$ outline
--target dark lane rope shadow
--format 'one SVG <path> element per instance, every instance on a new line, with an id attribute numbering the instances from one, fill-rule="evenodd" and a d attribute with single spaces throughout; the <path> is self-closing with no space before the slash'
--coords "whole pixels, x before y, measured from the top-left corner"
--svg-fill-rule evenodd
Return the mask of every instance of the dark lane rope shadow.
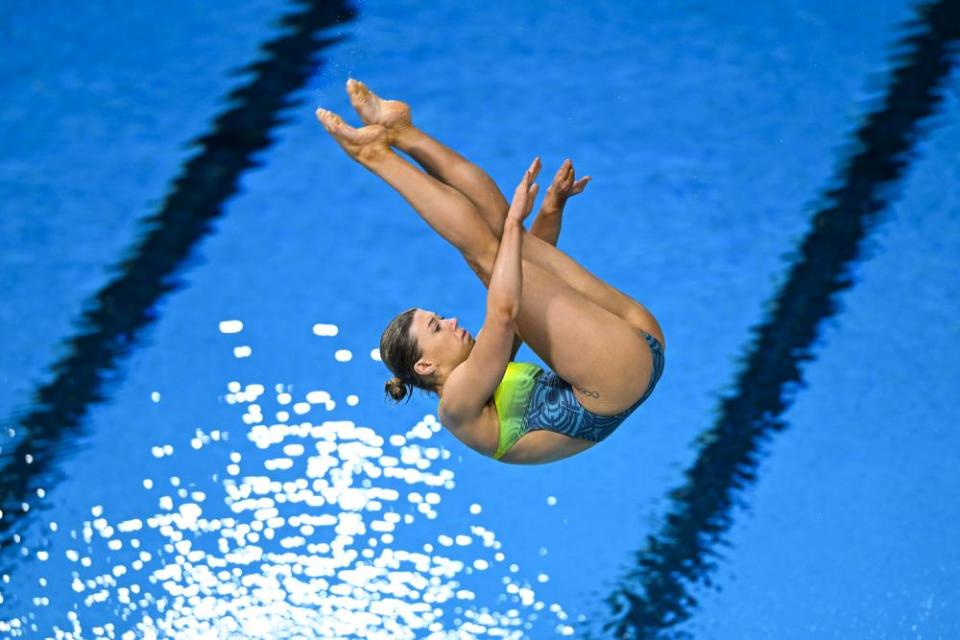
<path id="1" fill-rule="evenodd" d="M 850 266 L 858 257 L 861 243 L 889 203 L 895 187 L 914 157 L 912 151 L 925 132 L 922 123 L 942 101 L 941 86 L 948 77 L 960 43 L 960 0 L 943 0 L 918 7 L 918 16 L 906 25 L 907 35 L 901 41 L 886 96 L 856 133 L 850 159 L 843 163 L 835 184 L 827 193 L 781 290 L 776 296 L 766 323 L 752 329 L 755 339 L 745 357 L 732 397 L 722 398 L 715 425 L 699 438 L 702 447 L 694 465 L 685 472 L 687 483 L 670 493 L 671 508 L 660 531 L 649 537 L 644 548 L 635 554 L 635 565 L 606 600 L 616 619 L 603 625 L 618 638 L 677 637 L 683 635 L 674 626 L 690 618 L 697 604 L 692 590 L 699 583 L 709 586 L 724 534 L 732 524 L 736 493 L 754 483 L 762 445 L 787 425 L 781 418 L 802 382 L 800 363 L 813 358 L 812 349 L 820 324 L 838 311 L 838 294 L 852 285 Z"/>
<path id="2" fill-rule="evenodd" d="M 78 436 L 90 406 L 106 400 L 106 384 L 119 378 L 117 369 L 122 359 L 136 347 L 142 333 L 157 317 L 156 306 L 164 296 L 181 286 L 174 276 L 185 266 L 195 246 L 210 231 L 212 221 L 222 214 L 225 202 L 238 192 L 238 182 L 245 171 L 259 165 L 253 156 L 272 145 L 271 131 L 285 122 L 280 113 L 303 101 L 293 97 L 318 70 L 318 53 L 343 39 L 321 36 L 320 31 L 354 18 L 357 12 L 344 0 L 299 0 L 293 4 L 296 11 L 282 18 L 283 34 L 261 46 L 265 58 L 237 71 L 251 73 L 251 81 L 230 93 L 227 104 L 233 107 L 217 116 L 211 132 L 197 139 L 198 153 L 187 162 L 158 212 L 145 221 L 145 236 L 118 268 L 118 275 L 87 303 L 76 335 L 66 341 L 64 357 L 51 367 L 53 380 L 36 391 L 33 408 L 15 420 L 16 445 L 0 474 L 0 551 L 0 565 L 8 569 L 12 564 L 6 550 L 19 540 L 17 523 L 39 502 L 40 481 L 48 484 L 56 480 L 55 463 L 70 450 L 69 441 Z"/>

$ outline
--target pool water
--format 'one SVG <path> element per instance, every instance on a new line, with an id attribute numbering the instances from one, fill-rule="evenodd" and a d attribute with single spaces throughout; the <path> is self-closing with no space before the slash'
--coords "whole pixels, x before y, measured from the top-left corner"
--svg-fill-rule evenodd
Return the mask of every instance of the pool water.
<path id="1" fill-rule="evenodd" d="M 0 118 L 0 335 L 0 478 L 0 636 L 16 638 L 956 638 L 960 583 L 957 383 L 960 372 L 960 152 L 960 2 L 702 2 L 592 3 L 314 2 L 151 3 L 15 3 L 1 9 Z M 508 193 L 533 156 L 543 156 L 543 186 L 565 157 L 593 181 L 566 210 L 558 247 L 656 313 L 669 345 L 665 372 L 654 394 L 604 443 L 565 461 L 543 466 L 507 466 L 473 453 L 439 426 L 434 397 L 419 393 L 399 407 L 383 400 L 388 372 L 376 353 L 381 331 L 393 315 L 413 305 L 456 317 L 475 335 L 483 320 L 485 290 L 456 252 L 435 235 L 394 191 L 344 156 L 313 118 L 318 105 L 354 119 L 342 85 L 349 76 L 412 105 L 415 124 L 483 166 Z M 526 346 L 517 359 L 539 361 Z"/>

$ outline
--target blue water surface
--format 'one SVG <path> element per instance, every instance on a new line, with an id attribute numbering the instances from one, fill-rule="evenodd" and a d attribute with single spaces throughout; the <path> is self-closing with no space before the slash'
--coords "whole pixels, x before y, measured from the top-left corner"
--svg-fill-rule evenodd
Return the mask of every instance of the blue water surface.
<path id="1" fill-rule="evenodd" d="M 308 72 L 258 153 L 176 271 L 122 357 L 104 372 L 100 395 L 42 454 L 43 474 L 10 457 L 29 432 L 21 425 L 84 326 L 80 317 L 127 267 L 156 215 L 225 111 L 250 104 L 229 94 L 252 80 L 256 63 L 295 54 L 262 45 L 297 30 L 278 21 L 310 3 L 244 0 L 231 3 L 20 3 L 2 9 L 0 215 L 0 410 L 4 464 L 18 463 L 30 481 L 22 496 L 5 487 L 1 632 L 10 637 L 342 638 L 607 637 L 619 616 L 608 601 L 650 557 L 649 539 L 664 530 L 724 398 L 737 393 L 742 366 L 824 201 L 858 148 L 853 135 L 882 101 L 918 7 L 912 2 L 621 2 L 559 3 L 362 2 L 353 17 L 326 29 Z M 954 71 L 849 273 L 834 315 L 825 314 L 779 429 L 762 438 L 751 480 L 738 487 L 720 541 L 696 556 L 714 565 L 672 600 L 684 617 L 632 625 L 632 637 L 761 638 L 954 638 L 959 633 L 960 557 L 951 537 L 959 525 L 956 433 L 960 280 L 958 80 Z M 475 454 L 438 426 L 435 398 L 424 394 L 399 407 L 383 400 L 388 373 L 374 351 L 390 317 L 413 305 L 457 317 L 474 335 L 483 321 L 485 290 L 466 265 L 388 186 L 343 155 L 313 118 L 318 105 L 354 119 L 342 86 L 349 76 L 413 105 L 414 123 L 485 168 L 508 194 L 534 155 L 544 158 L 543 186 L 565 157 L 593 181 L 567 208 L 558 247 L 652 310 L 668 337 L 667 367 L 655 394 L 607 441 L 576 457 L 545 466 L 508 466 Z M 537 360 L 525 346 L 517 359 Z"/>

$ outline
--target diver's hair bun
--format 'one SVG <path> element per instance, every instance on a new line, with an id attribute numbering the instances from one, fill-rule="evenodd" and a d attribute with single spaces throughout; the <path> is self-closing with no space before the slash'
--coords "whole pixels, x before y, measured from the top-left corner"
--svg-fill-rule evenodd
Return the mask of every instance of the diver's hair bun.
<path id="1" fill-rule="evenodd" d="M 402 381 L 399 377 L 393 377 L 385 383 L 385 391 L 394 401 L 399 402 L 405 398 L 411 391 L 408 385 Z"/>

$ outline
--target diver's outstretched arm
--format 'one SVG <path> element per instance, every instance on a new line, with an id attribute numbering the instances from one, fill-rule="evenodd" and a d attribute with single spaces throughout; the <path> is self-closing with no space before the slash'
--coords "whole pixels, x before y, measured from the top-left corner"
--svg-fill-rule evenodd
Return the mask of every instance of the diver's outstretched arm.
<path id="1" fill-rule="evenodd" d="M 522 222 L 529 215 L 538 187 L 533 182 L 536 175 L 534 168 L 535 162 L 525 173 L 516 191 L 504 224 L 488 287 L 486 317 L 483 326 L 467 359 L 454 369 L 443 386 L 444 418 L 456 426 L 473 423 L 482 414 L 502 379 L 509 360 L 507 350 L 511 338 L 516 331 L 516 321 L 520 314 L 523 283 L 522 245 L 524 233 Z"/>

